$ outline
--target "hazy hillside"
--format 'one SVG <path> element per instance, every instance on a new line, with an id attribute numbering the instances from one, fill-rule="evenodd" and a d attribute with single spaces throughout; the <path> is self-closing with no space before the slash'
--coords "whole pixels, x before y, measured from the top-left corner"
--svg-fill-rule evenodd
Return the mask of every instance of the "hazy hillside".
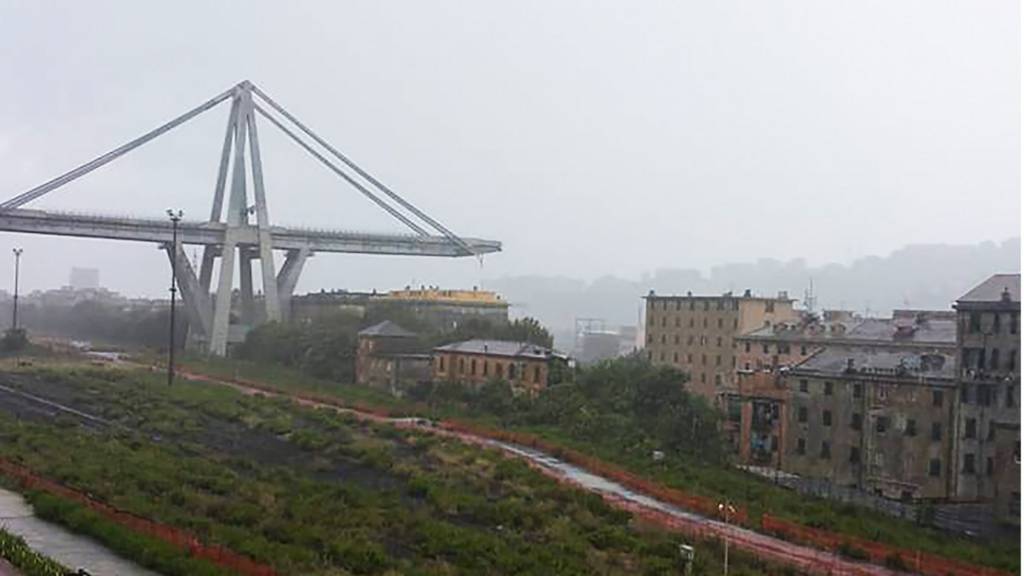
<path id="1" fill-rule="evenodd" d="M 574 319 L 580 317 L 604 318 L 610 325 L 637 324 L 642 296 L 650 290 L 664 294 L 675 293 L 716 294 L 731 290 L 739 293 L 748 288 L 761 295 L 787 291 L 791 297 L 801 299 L 812 278 L 819 307 L 853 309 L 862 313 L 887 314 L 895 307 L 948 309 L 954 299 L 991 274 L 999 272 L 1018 272 L 1020 268 L 1020 238 L 1012 238 L 1001 243 L 987 242 L 975 245 L 910 245 L 883 257 L 865 257 L 846 265 L 807 266 L 801 259 L 784 262 L 768 259 L 747 263 L 726 264 L 713 268 L 708 275 L 694 269 L 676 268 L 661 269 L 639 279 L 626 279 L 610 275 L 588 282 L 565 277 L 539 276 L 503 277 L 489 280 L 486 287 L 499 291 L 514 305 L 514 314 L 535 316 L 554 330 L 559 347 L 571 347 Z"/>

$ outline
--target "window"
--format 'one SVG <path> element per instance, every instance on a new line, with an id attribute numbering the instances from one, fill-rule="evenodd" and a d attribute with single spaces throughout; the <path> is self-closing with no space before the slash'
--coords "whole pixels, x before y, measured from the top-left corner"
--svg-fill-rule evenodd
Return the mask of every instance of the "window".
<path id="1" fill-rule="evenodd" d="M 722 345 L 722 337 L 718 336 L 717 339 L 716 343 L 717 347 L 721 347 Z"/>
<path id="2" fill-rule="evenodd" d="M 692 365 L 693 361 L 692 353 L 688 353 L 687 356 L 687 363 Z"/>
<path id="3" fill-rule="evenodd" d="M 695 322 L 694 318 L 691 317 L 689 320 L 689 326 L 690 328 L 694 328 L 695 324 Z"/>
<path id="4" fill-rule="evenodd" d="M 1010 372 L 1017 372 L 1017 356 L 1018 352 L 1014 349 L 1009 351 L 1009 359 L 1007 365 L 1007 370 Z"/>
<path id="5" fill-rule="evenodd" d="M 706 375 L 705 373 L 701 373 L 700 377 L 701 383 L 706 383 Z"/>
<path id="6" fill-rule="evenodd" d="M 510 362 L 508 369 L 508 375 L 510 379 L 512 379 L 516 378 L 517 372 L 516 365 L 511 363 Z"/>
<path id="7" fill-rule="evenodd" d="M 777 351 L 781 354 L 789 354 L 790 352 L 790 345 L 787 343 L 779 343 L 777 346 Z"/>
<path id="8" fill-rule="evenodd" d="M 1019 317 L 1017 313 L 1012 313 L 1010 319 L 1010 334 L 1017 334 L 1018 328 Z"/>
<path id="9" fill-rule="evenodd" d="M 975 454 L 965 454 L 963 462 L 963 474 L 975 474 Z"/>
<path id="10" fill-rule="evenodd" d="M 475 376 L 477 371 L 477 365 L 475 357 L 474 359 L 471 359 L 470 368 L 470 374 Z"/>
<path id="11" fill-rule="evenodd" d="M 679 358 L 678 352 L 674 352 L 673 355 L 673 362 L 678 364 Z"/>
<path id="12" fill-rule="evenodd" d="M 440 373 L 445 371 L 445 357 L 440 355 L 439 360 L 439 369 Z"/>
<path id="13" fill-rule="evenodd" d="M 675 305 L 676 303 L 676 308 L 675 306 L 676 311 L 679 311 L 681 308 L 681 301 L 677 300 L 676 299 Z M 678 317 L 677 320 L 676 324 L 678 327 Z"/>
<path id="14" fill-rule="evenodd" d="M 940 390 L 932 390 L 932 405 L 936 407 L 941 407 L 943 404 L 943 392 Z"/>
<path id="15" fill-rule="evenodd" d="M 974 439 L 976 436 L 976 430 L 977 424 L 975 418 L 966 418 L 965 423 L 964 438 L 969 439 Z"/>
<path id="16" fill-rule="evenodd" d="M 986 462 L 986 476 L 993 477 L 994 469 L 994 461 L 992 457 L 987 457 Z"/>
<path id="17" fill-rule="evenodd" d="M 916 419 L 907 419 L 906 424 L 904 431 L 905 435 L 911 437 L 916 437 Z"/>
<path id="18" fill-rule="evenodd" d="M 702 359 L 701 361 L 702 365 L 707 365 L 707 356 L 706 354 L 702 354 Z"/>
<path id="19" fill-rule="evenodd" d="M 707 328 L 708 326 L 708 320 L 705 316 L 705 318 L 703 318 L 702 323 L 703 328 Z"/>
<path id="20" fill-rule="evenodd" d="M 483 360 L 482 365 L 482 374 L 483 376 L 487 376 L 489 372 L 489 363 L 485 360 Z"/>
<path id="21" fill-rule="evenodd" d="M 805 345 L 801 345 L 800 352 L 800 353 L 802 356 L 806 356 L 807 354 L 807 346 Z"/>
<path id="22" fill-rule="evenodd" d="M 822 441 L 821 445 L 820 458 L 827 460 L 831 458 L 831 447 L 829 441 Z"/>
<path id="23" fill-rule="evenodd" d="M 770 301 L 767 301 L 765 305 L 765 311 L 769 313 L 773 313 L 774 311 L 774 302 Z"/>
<path id="24" fill-rule="evenodd" d="M 647 336 L 647 344 L 651 344 L 653 343 L 653 339 L 654 337 L 652 333 L 649 333 Z"/>
<path id="25" fill-rule="evenodd" d="M 539 383 L 540 381 L 541 371 L 541 367 L 539 366 L 534 366 L 533 382 L 535 383 Z"/>
<path id="26" fill-rule="evenodd" d="M 681 318 L 677 316 L 676 315 L 674 322 L 676 328 L 680 327 L 681 323 Z"/>
<path id="27" fill-rule="evenodd" d="M 762 347 L 763 349 L 763 353 L 765 354 L 769 354 L 769 346 L 766 342 Z"/>
<path id="28" fill-rule="evenodd" d="M 1005 404 L 1007 408 L 1015 407 L 1014 391 L 1014 387 L 1011 383 L 1006 386 L 1006 393 Z"/>
<path id="29" fill-rule="evenodd" d="M 961 403 L 968 404 L 969 402 L 969 384 L 966 383 L 961 385 L 960 392 L 960 399 Z"/>
<path id="30" fill-rule="evenodd" d="M 876 420 L 876 432 L 882 434 L 886 432 L 889 426 L 889 418 L 886 416 L 879 416 Z"/>
<path id="31" fill-rule="evenodd" d="M 860 463 L 860 451 L 859 447 L 851 446 L 849 456 L 849 462 L 855 464 Z"/>
<path id="32" fill-rule="evenodd" d="M 996 427 L 994 421 L 989 421 L 988 433 L 986 440 L 991 441 L 995 439 Z"/>
<path id="33" fill-rule="evenodd" d="M 664 345 L 667 343 L 665 334 L 662 334 L 661 337 L 661 344 Z"/>
<path id="34" fill-rule="evenodd" d="M 459 371 L 460 375 L 465 373 L 465 359 L 460 357 L 459 362 Z"/>
<path id="35" fill-rule="evenodd" d="M 856 382 L 853 386 L 853 398 L 861 398 L 863 394 L 863 389 L 862 384 Z"/>
<path id="36" fill-rule="evenodd" d="M 990 370 L 998 370 L 1000 367 L 1000 352 L 998 348 L 992 348 L 990 355 Z"/>
<path id="37" fill-rule="evenodd" d="M 975 333 L 980 332 L 981 328 L 981 314 L 978 312 L 971 312 L 969 319 L 969 333 Z"/>
<path id="38" fill-rule="evenodd" d="M 830 427 L 832 423 L 832 414 L 830 410 L 824 410 L 822 413 L 822 421 L 824 426 Z"/>
<path id="39" fill-rule="evenodd" d="M 929 462 L 929 476 L 934 477 L 939 477 L 941 472 L 941 460 L 932 458 Z"/>
<path id="40" fill-rule="evenodd" d="M 738 318 L 734 318 L 733 321 L 733 329 L 737 329 L 738 327 Z"/>
<path id="41" fill-rule="evenodd" d="M 858 413 L 853 413 L 851 421 L 851 429 L 859 431 L 862 429 L 862 424 L 863 418 L 862 414 Z"/>
<path id="42" fill-rule="evenodd" d="M 703 346 L 706 344 L 706 336 L 701 334 L 699 343 L 702 347 Z"/>
<path id="43" fill-rule="evenodd" d="M 722 318 L 718 318 L 717 323 L 719 329 L 723 328 L 723 320 Z"/>
<path id="44" fill-rule="evenodd" d="M 942 422 L 933 422 L 931 426 L 931 440 L 937 442 L 942 440 Z"/>
<path id="45" fill-rule="evenodd" d="M 751 364 L 748 362 L 747 361 L 744 365 L 744 369 L 748 371 L 752 370 L 751 369 Z"/>
<path id="46" fill-rule="evenodd" d="M 690 300 L 689 305 L 689 310 L 693 311 L 695 308 L 695 302 L 692 300 Z M 692 318 L 691 320 L 691 327 L 692 325 Z"/>
<path id="47" fill-rule="evenodd" d="M 667 325 L 667 318 L 663 316 L 661 319 L 661 326 L 664 327 Z"/>
<path id="48" fill-rule="evenodd" d="M 796 450 L 797 454 L 802 455 L 806 454 L 806 442 L 804 438 L 798 438 Z"/>
<path id="49" fill-rule="evenodd" d="M 744 348 L 745 352 L 749 353 L 751 348 L 749 341 L 744 343 Z"/>
<path id="50" fill-rule="evenodd" d="M 807 423 L 807 408 L 801 405 L 798 409 L 798 422 L 803 423 Z"/>
<path id="51" fill-rule="evenodd" d="M 498 362 L 495 362 L 495 371 L 496 377 L 501 378 L 505 377 L 504 376 L 504 365 Z"/>
<path id="52" fill-rule="evenodd" d="M 992 334 L 999 334 L 1001 331 L 1001 315 L 998 313 L 993 313 Z"/>
<path id="53" fill-rule="evenodd" d="M 678 345 L 680 342 L 680 338 L 679 334 L 675 334 L 674 337 L 674 344 Z"/>
<path id="54" fill-rule="evenodd" d="M 830 381 L 826 381 L 824 384 L 824 394 L 827 396 L 831 396 L 833 393 L 833 383 Z"/>
<path id="55" fill-rule="evenodd" d="M 721 355 L 716 355 L 716 366 L 721 366 L 721 362 L 722 358 Z"/>
<path id="56" fill-rule="evenodd" d="M 704 310 L 707 311 L 710 309 L 710 302 L 708 301 L 704 301 Z M 705 320 L 705 325 L 706 323 L 706 318 Z"/>
<path id="57" fill-rule="evenodd" d="M 716 374 L 715 377 L 715 385 L 719 387 L 722 385 L 722 377 L 720 374 Z"/>
<path id="58" fill-rule="evenodd" d="M 807 379 L 802 379 L 800 380 L 799 381 L 799 391 L 803 393 L 807 393 L 809 388 Z"/>

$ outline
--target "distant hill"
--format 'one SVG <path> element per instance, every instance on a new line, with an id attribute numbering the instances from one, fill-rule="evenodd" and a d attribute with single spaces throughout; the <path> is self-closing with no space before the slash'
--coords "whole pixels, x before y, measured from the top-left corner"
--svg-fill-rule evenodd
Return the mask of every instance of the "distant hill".
<path id="1" fill-rule="evenodd" d="M 848 265 L 836 264 L 809 266 L 801 259 L 785 262 L 769 259 L 717 266 L 706 275 L 695 269 L 670 268 L 660 269 L 639 279 L 624 279 L 609 274 L 590 282 L 558 276 L 520 276 L 495 278 L 486 282 L 487 288 L 497 290 L 514 305 L 513 312 L 536 317 L 553 330 L 558 347 L 571 348 L 574 319 L 580 317 L 604 318 L 609 326 L 637 324 L 642 296 L 652 290 L 661 294 L 719 294 L 730 290 L 739 293 L 748 288 L 759 294 L 772 295 L 785 290 L 791 298 L 801 299 L 812 278 L 819 308 L 844 308 L 885 316 L 895 308 L 949 309 L 955 299 L 993 273 L 1020 271 L 1020 238 L 1012 238 L 1000 243 L 986 242 L 975 245 L 909 245 L 885 257 L 863 257 Z"/>

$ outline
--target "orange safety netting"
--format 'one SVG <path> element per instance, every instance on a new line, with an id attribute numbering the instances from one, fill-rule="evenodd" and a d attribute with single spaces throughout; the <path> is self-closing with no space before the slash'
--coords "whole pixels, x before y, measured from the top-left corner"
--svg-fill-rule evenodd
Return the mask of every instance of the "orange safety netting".
<path id="1" fill-rule="evenodd" d="M 76 502 L 110 520 L 135 532 L 155 538 L 187 551 L 190 555 L 207 560 L 245 576 L 276 576 L 276 571 L 269 566 L 255 561 L 221 546 L 202 543 L 196 536 L 182 530 L 153 521 L 118 509 L 97 500 L 82 492 L 36 474 L 24 467 L 0 457 L 0 473 L 15 480 L 28 489 L 42 491 L 58 497 Z"/>

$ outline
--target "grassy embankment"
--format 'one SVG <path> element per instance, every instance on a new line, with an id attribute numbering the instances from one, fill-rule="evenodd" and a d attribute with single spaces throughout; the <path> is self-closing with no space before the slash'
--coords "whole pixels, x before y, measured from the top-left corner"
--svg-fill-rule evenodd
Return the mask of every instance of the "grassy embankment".
<path id="1" fill-rule="evenodd" d="M 15 460 L 40 473 L 90 493 L 121 509 L 184 529 L 279 569 L 284 574 L 512 574 L 666 574 L 678 571 L 678 537 L 661 531 L 637 529 L 627 514 L 611 508 L 597 496 L 564 486 L 500 454 L 420 432 L 375 425 L 327 410 L 304 409 L 284 400 L 245 396 L 227 388 L 184 382 L 168 388 L 159 375 L 142 371 L 37 367 L 10 378 L 10 384 L 112 421 L 110 428 L 83 427 L 69 418 L 11 417 L 10 408 L 0 405 L 0 456 Z M 44 514 L 111 544 L 123 538 L 84 528 L 75 511 L 37 496 L 33 501 Z M 695 573 L 720 573 L 719 549 L 715 543 L 701 543 Z M 730 560 L 731 568 L 741 574 L 783 572 L 741 553 Z M 159 553 L 142 546 L 116 550 L 133 559 Z"/>
<path id="2" fill-rule="evenodd" d="M 186 363 L 192 370 L 222 377 L 254 380 L 286 392 L 324 395 L 338 398 L 347 403 L 436 418 L 456 418 L 484 425 L 535 434 L 546 440 L 618 465 L 632 472 L 693 494 L 739 503 L 747 508 L 752 518 L 763 512 L 808 526 L 828 529 L 836 532 L 1013 572 L 1020 571 L 1020 543 L 1014 539 L 979 541 L 947 534 L 931 528 L 863 508 L 803 495 L 774 485 L 768 481 L 725 466 L 712 465 L 670 453 L 662 462 L 654 462 L 649 458 L 651 446 L 635 442 L 624 444 L 616 434 L 595 433 L 591 430 L 533 423 L 521 418 L 498 417 L 467 404 L 443 403 L 430 405 L 397 399 L 381 391 L 316 379 L 285 367 L 222 359 L 189 358 Z"/>

